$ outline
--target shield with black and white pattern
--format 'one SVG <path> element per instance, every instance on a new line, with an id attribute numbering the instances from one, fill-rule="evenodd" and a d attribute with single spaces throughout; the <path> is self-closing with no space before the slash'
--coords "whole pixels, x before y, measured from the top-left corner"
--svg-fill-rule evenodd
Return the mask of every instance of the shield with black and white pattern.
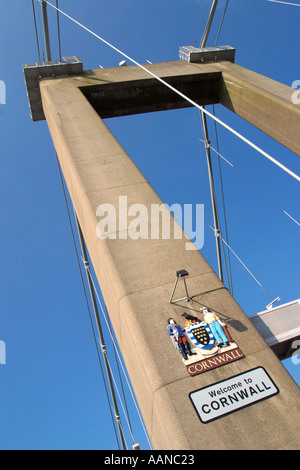
<path id="1" fill-rule="evenodd" d="M 187 333 L 190 340 L 198 347 L 202 349 L 210 349 L 213 347 L 215 340 L 213 335 L 209 327 L 206 322 L 200 322 L 202 323 L 197 322 L 192 324 L 186 329 L 186 333 Z"/>

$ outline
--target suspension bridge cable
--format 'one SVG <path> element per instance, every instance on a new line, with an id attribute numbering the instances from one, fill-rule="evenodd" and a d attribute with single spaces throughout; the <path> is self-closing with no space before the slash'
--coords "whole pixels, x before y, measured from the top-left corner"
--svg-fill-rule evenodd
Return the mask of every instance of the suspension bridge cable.
<path id="1" fill-rule="evenodd" d="M 58 10 L 59 12 L 70 20 L 84 29 L 99 40 L 113 49 L 125 58 L 126 58 L 133 63 L 150 75 L 166 86 L 171 90 L 180 96 L 192 105 L 199 109 L 221 125 L 246 143 L 262 155 L 268 159 L 280 168 L 298 181 L 300 182 L 300 176 L 299 176 L 290 170 L 270 155 L 248 139 L 232 128 L 224 122 L 209 112 L 204 108 L 172 86 L 160 77 L 155 74 L 122 51 L 98 35 L 63 11 L 57 8 L 47 0 L 44 1 L 53 8 Z"/>
<path id="2" fill-rule="evenodd" d="M 32 0 L 32 5 L 34 21 L 35 31 L 37 47 L 38 52 L 39 62 L 41 62 L 41 58 L 40 51 L 39 42 L 37 26 L 36 16 L 35 11 L 34 0 Z"/>
<path id="3" fill-rule="evenodd" d="M 225 230 L 226 240 L 229 241 L 228 230 L 227 217 L 226 212 L 226 208 L 224 190 L 222 171 L 220 157 L 218 159 L 219 174 L 220 176 L 221 191 L 223 211 Z M 232 272 L 231 269 L 230 254 L 229 250 L 227 247 L 228 263 L 228 269 L 225 254 L 225 249 L 224 252 L 224 257 L 229 287 L 231 294 L 233 294 Z M 219 141 L 217 129 L 217 125 L 216 121 L 214 121 L 214 125 L 216 141 L 217 148 L 219 151 Z M 215 116 L 215 108 L 213 104 L 213 113 Z M 224 250 L 224 245 L 223 248 Z"/>
<path id="4" fill-rule="evenodd" d="M 132 428 L 129 411 L 128 408 L 127 401 L 123 384 L 123 382 L 120 370 L 119 363 L 117 356 L 116 348 L 114 343 L 113 342 L 113 347 L 116 365 L 120 382 L 122 393 L 123 398 L 125 406 L 128 425 L 129 427 L 130 433 L 132 437 L 133 444 L 134 446 L 135 442 L 133 436 Z M 105 311 L 107 320 L 109 327 L 109 331 L 111 335 L 112 333 L 112 327 L 105 302 L 104 303 Z"/>
<path id="5" fill-rule="evenodd" d="M 217 237 L 217 240 L 221 241 L 220 245 L 223 252 L 223 255 L 226 273 L 230 292 L 233 293 L 232 282 L 232 278 L 230 264 L 230 252 L 227 248 L 228 262 L 225 253 L 225 249 L 224 244 L 221 238 Z M 201 44 L 205 48 L 209 33 L 215 13 L 215 7 L 217 6 L 217 2 L 213 1 L 212 7 L 210 15 L 201 43 Z M 228 241 L 228 233 L 226 215 L 225 201 L 223 185 L 222 176 L 222 171 L 219 158 L 219 174 L 220 178 L 224 220 L 226 232 L 226 238 Z M 224 9 L 215 44 L 217 44 L 218 40 L 223 24 L 228 4 L 228 0 Z M 210 145 L 210 142 L 208 136 L 208 129 L 203 128 L 204 136 L 206 143 Z M 217 148 L 219 148 L 218 136 L 217 129 L 217 124 L 214 119 L 215 137 L 216 135 Z M 219 215 L 216 204 L 216 209 L 215 209 L 218 227 L 221 231 L 221 226 L 219 218 Z M 206 151 L 209 161 L 210 159 L 210 154 L 209 149 L 206 144 Z M 219 248 L 217 248 L 217 252 L 219 260 L 219 263 L 221 263 L 221 255 L 219 252 Z M 214 105 L 213 107 L 213 115 L 216 116 Z M 211 166 L 211 173 L 212 171 L 212 164 L 208 164 Z M 211 176 L 211 183 L 213 180 L 213 176 Z M 203 114 L 202 121 L 205 117 Z M 215 234 L 219 233 L 216 230 Z"/>
<path id="6" fill-rule="evenodd" d="M 275 201 L 267 194 L 255 183 L 249 178 L 240 170 L 234 165 L 218 151 L 215 149 L 210 145 L 211 150 L 213 151 L 221 158 L 232 168 L 236 171 L 244 178 L 250 183 L 275 205 L 286 215 L 295 223 L 300 227 L 300 223 L 285 210 Z M 199 140 L 205 144 L 205 140 L 200 139 Z"/>
<path id="7" fill-rule="evenodd" d="M 110 375 L 111 374 L 114 385 L 115 388 L 124 414 L 132 439 L 132 440 L 135 445 L 135 442 L 131 427 L 129 421 L 127 413 L 123 404 L 122 398 L 121 398 L 118 386 L 115 379 L 114 374 L 109 361 L 107 357 L 107 360 L 110 371 Z M 126 447 L 128 447 L 127 445 L 126 443 Z M 98 340 L 99 342 L 101 341 L 99 340 Z"/>
<path id="8" fill-rule="evenodd" d="M 266 0 L 273 3 L 285 4 L 286 5 L 296 6 L 300 7 L 300 4 L 297 4 L 289 2 L 282 1 L 276 0 Z"/>
<path id="9" fill-rule="evenodd" d="M 104 385 L 107 400 L 116 439 L 119 450 L 120 450 L 120 446 L 114 420 L 113 418 L 111 404 L 110 405 L 109 395 L 106 383 L 103 369 L 101 361 L 94 327 L 86 290 L 81 269 L 81 265 L 79 259 L 78 251 L 76 243 L 75 238 L 74 232 L 71 220 L 70 212 L 67 200 L 66 192 L 64 184 L 62 172 L 58 157 L 56 152 L 56 159 L 62 188 L 68 219 L 70 228 L 78 266 L 86 303 L 90 322 L 97 353 L 100 369 Z"/>
<path id="10" fill-rule="evenodd" d="M 220 34 L 223 24 L 227 10 L 228 5 L 229 1 L 230 0 L 227 0 L 224 10 L 220 25 L 217 35 L 215 43 L 215 48 L 217 45 L 217 44 Z"/>
<path id="11" fill-rule="evenodd" d="M 198 118 L 202 119 L 200 113 L 195 109 L 196 128 L 197 132 L 197 139 L 199 144 L 200 166 L 200 176 L 201 178 L 199 187 L 202 189 L 202 196 L 204 199 L 205 205 L 209 205 L 210 198 L 209 191 L 207 184 L 207 180 L 204 176 L 206 169 L 207 164 L 205 165 L 206 160 L 205 159 L 204 153 L 202 151 L 202 146 L 200 146 L 200 142 L 204 142 L 203 141 L 200 137 L 200 133 L 199 129 L 201 125 L 201 122 L 199 126 Z M 208 241 L 211 252 L 212 250 L 211 239 L 209 236 Z"/>
<path id="12" fill-rule="evenodd" d="M 223 241 L 237 259 L 247 271 L 256 282 L 268 296 L 271 300 L 272 298 L 272 297 L 269 293 L 262 285 L 246 265 L 233 250 L 227 243 L 224 239 Z M 214 228 L 210 226 L 209 226 L 212 230 L 213 232 L 214 230 Z M 222 238 L 220 234 L 220 238 Z"/>
<path id="13" fill-rule="evenodd" d="M 61 45 L 61 39 L 60 26 L 59 17 L 58 4 L 58 0 L 56 0 L 57 16 L 57 27 L 58 39 L 59 53 L 60 61 L 62 60 Z"/>
<path id="14" fill-rule="evenodd" d="M 230 292 L 233 293 L 231 269 L 230 264 L 230 251 L 227 249 L 228 262 L 226 257 L 224 244 L 220 238 L 216 236 L 218 264 L 220 276 L 221 280 L 223 276 L 222 271 L 222 263 L 220 249 L 222 250 L 226 273 Z M 211 194 L 213 206 L 213 212 L 215 224 L 215 234 L 217 234 L 221 227 L 213 186 L 213 181 L 212 166 L 210 162 L 210 156 L 209 147 L 206 146 L 206 152 L 209 175 L 211 190 Z M 214 17 L 217 4 L 217 0 L 212 3 L 211 10 L 202 40 L 201 41 L 200 47 L 205 47 L 212 22 Z M 225 201 L 222 178 L 222 172 L 219 158 L 219 170 L 221 185 L 224 218 L 226 231 L 226 239 L 228 239 L 228 233 L 226 217 Z M 200 112 L 204 137 L 207 144 L 210 144 L 207 125 L 206 122 L 206 118 L 204 114 Z M 224 20 L 228 4 L 227 0 L 222 17 L 215 43 L 217 44 Z M 216 138 L 218 149 L 219 147 L 216 120 L 214 121 Z M 213 106 L 213 113 L 215 117 L 215 111 Z"/>
<path id="15" fill-rule="evenodd" d="M 42 29 L 42 25 L 41 10 L 42 9 L 38 8 L 38 19 L 39 29 L 40 37 L 43 37 Z M 42 61 L 45 62 L 45 53 L 44 42 L 45 41 L 41 40 L 42 46 Z M 37 1 L 39 0 L 35 0 Z"/>
<path id="16" fill-rule="evenodd" d="M 199 24 L 198 29 L 196 33 L 196 35 L 193 46 L 195 47 L 196 43 L 197 42 L 199 33 L 202 20 L 204 13 L 205 8 L 205 4 L 203 5 L 202 6 L 202 12 L 200 16 Z M 206 4 L 207 2 L 207 0 L 206 0 Z"/>
<path id="17" fill-rule="evenodd" d="M 105 315 L 104 308 L 100 299 L 95 283 L 91 274 L 90 269 L 89 271 L 89 275 L 91 279 L 92 285 L 93 283 L 95 293 L 97 297 L 98 302 L 100 306 L 101 311 L 107 326 L 108 330 L 110 333 L 112 343 L 115 345 L 115 350 L 123 373 L 130 393 L 137 412 L 146 437 L 148 441 L 150 447 L 152 450 L 152 446 L 148 436 L 148 434 L 144 424 L 135 398 L 131 387 L 121 359 L 113 337 L 111 332 L 110 331 L 107 319 Z"/>
<path id="18" fill-rule="evenodd" d="M 85 242 L 78 218 L 74 212 L 78 233 L 82 254 L 83 261 L 88 283 L 96 321 L 99 338 L 98 339 L 101 349 L 110 390 L 115 416 L 122 445 L 123 450 L 127 450 L 127 445 L 125 439 L 121 422 L 121 418 L 119 413 L 118 406 L 115 393 L 114 380 L 112 374 L 108 356 L 100 318 L 96 300 L 95 291 L 89 275 L 90 267 Z"/>
<path id="19" fill-rule="evenodd" d="M 95 294 L 97 298 L 109 333 L 121 366 L 127 381 L 127 378 L 119 356 L 117 350 L 104 310 L 102 303 L 98 295 L 95 284 L 92 277 L 86 251 L 83 235 L 77 218 L 76 218 L 82 251 L 83 257 L 83 261 L 87 276 L 90 288 L 97 324 L 98 325 L 99 339 L 98 339 L 105 361 L 106 371 L 107 369 L 114 405 L 115 415 L 118 425 L 123 446 L 127 446 L 122 428 L 119 414 L 117 404 L 115 400 L 112 384 L 113 383 L 118 395 L 127 424 L 134 444 L 135 444 L 134 436 L 133 435 L 130 421 L 123 404 L 114 376 L 107 353 L 99 315 L 96 303 Z M 128 381 L 127 383 L 131 393 L 131 391 Z M 135 401 L 132 394 L 132 397 L 135 404 Z M 141 416 L 137 409 L 139 417 Z"/>

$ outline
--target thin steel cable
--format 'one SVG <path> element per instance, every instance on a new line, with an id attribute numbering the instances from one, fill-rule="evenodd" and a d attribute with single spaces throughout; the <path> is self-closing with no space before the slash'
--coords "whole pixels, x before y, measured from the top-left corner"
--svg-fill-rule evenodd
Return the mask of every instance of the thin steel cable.
<path id="1" fill-rule="evenodd" d="M 110 333 L 112 343 L 115 345 L 116 351 L 117 356 L 123 373 L 134 404 L 141 423 L 150 447 L 152 450 L 152 446 L 148 436 L 148 434 L 144 424 L 137 404 L 131 387 L 126 373 L 123 365 L 117 348 L 113 337 L 111 332 L 110 332 L 108 323 L 107 319 L 105 315 L 104 308 L 101 301 L 94 281 L 91 273 L 89 269 L 89 273 L 91 281 L 94 287 L 95 293 L 103 316 L 107 326 L 108 330 Z"/>
<path id="2" fill-rule="evenodd" d="M 127 401 L 124 388 L 118 360 L 117 355 L 115 344 L 113 342 L 113 347 L 116 365 L 120 382 L 122 393 L 126 411 L 126 415 L 128 420 L 128 424 L 132 438 L 133 444 L 135 444 L 135 441 L 133 435 L 132 427 L 129 410 L 128 409 Z M 105 302 L 104 301 L 104 306 L 107 320 L 109 325 L 109 331 L 111 335 L 112 333 L 112 327 Z"/>
<path id="3" fill-rule="evenodd" d="M 79 221 L 77 221 L 79 235 L 82 240 L 81 242 L 83 258 L 82 258 L 84 266 L 92 292 L 93 300 L 93 304 L 98 300 L 102 313 L 116 353 L 117 354 L 116 346 L 109 326 L 107 317 L 106 317 L 102 303 L 99 298 L 90 270 L 90 265 L 87 256 L 84 239 L 80 228 Z M 98 339 L 102 352 L 105 357 L 105 365 L 107 366 L 109 374 L 115 388 L 124 413 L 125 418 L 128 425 L 131 436 L 134 444 L 135 442 L 133 435 L 131 426 L 130 421 L 124 407 L 114 375 L 112 370 L 107 351 L 105 343 L 100 319 L 97 307 L 98 328 L 101 340 Z M 115 410 L 115 416 L 118 421 L 125 447 L 128 448 L 125 438 L 121 425 L 120 417 L 117 408 L 116 401 L 114 406 Z M 74 213 L 75 217 L 76 217 L 75 211 Z M 121 360 L 120 362 L 122 367 Z"/>
<path id="4" fill-rule="evenodd" d="M 241 171 L 227 159 L 220 153 L 210 145 L 210 148 L 231 167 L 236 171 L 242 176 L 258 190 L 275 205 L 287 216 L 295 223 L 300 227 L 300 223 L 285 210 L 275 201 L 267 194 L 255 183 L 250 179 Z M 205 140 L 199 139 L 201 141 L 205 144 Z"/>
<path id="5" fill-rule="evenodd" d="M 297 4 L 289 2 L 282 1 L 276 0 L 267 0 L 267 1 L 275 3 L 283 4 L 287 5 L 296 6 L 300 7 L 300 4 Z"/>
<path id="6" fill-rule="evenodd" d="M 233 293 L 232 278 L 230 263 L 230 251 L 227 249 L 228 262 L 226 257 L 224 244 L 220 238 L 221 243 L 220 243 L 224 261 L 226 273 L 227 278 L 230 292 Z M 226 239 L 228 239 L 228 232 L 226 216 L 225 201 L 223 186 L 221 166 L 220 163 L 220 157 L 219 159 L 219 172 L 221 185 L 221 189 L 223 208 L 223 213 L 226 232 Z M 226 12 L 228 4 L 228 0 L 224 9 L 215 44 L 216 45 L 222 28 Z M 212 6 L 211 15 L 212 13 L 211 23 L 215 14 L 215 9 L 213 13 L 213 8 L 217 6 L 217 2 L 213 2 Z M 216 121 L 214 119 L 215 132 L 217 145 L 219 149 Z M 218 210 L 216 210 L 216 216 L 219 229 L 221 228 L 220 220 Z M 205 40 L 203 36 L 200 47 L 202 45 L 205 47 L 208 36 L 208 33 Z M 219 263 L 222 263 L 221 258 L 221 253 L 217 256 L 220 258 Z M 213 115 L 216 116 L 214 106 L 213 107 Z M 205 137 L 206 141 L 209 137 Z M 204 118 L 203 114 L 201 118 Z M 208 131 L 206 129 L 206 134 Z"/>
<path id="7" fill-rule="evenodd" d="M 225 198 L 223 180 L 221 164 L 220 158 L 219 156 L 218 161 L 219 171 L 221 187 L 222 202 L 223 208 L 224 223 L 225 227 L 225 232 L 226 240 L 229 241 L 228 228 L 226 210 Z M 227 247 L 228 263 L 228 269 L 227 266 L 225 254 L 225 249 L 224 252 L 224 256 L 229 287 L 231 294 L 233 294 L 233 288 L 232 275 L 229 249 Z M 219 141 L 217 129 L 216 121 L 214 121 L 214 125 L 216 140 L 217 148 L 219 152 Z M 213 113 L 215 116 L 215 108 L 213 104 Z M 224 245 L 223 248 L 224 250 Z"/>
<path id="8" fill-rule="evenodd" d="M 136 65 L 150 75 L 166 86 L 185 100 L 194 106 L 220 124 L 225 128 L 242 140 L 254 149 L 259 153 L 268 159 L 280 168 L 298 181 L 300 182 L 300 176 L 299 176 L 290 170 L 270 155 L 248 139 L 215 116 L 209 112 L 204 108 L 188 97 L 175 88 L 164 80 L 152 72 L 132 58 L 110 43 L 70 16 L 64 12 L 62 10 L 58 9 L 59 12 L 91 34 L 102 42 L 107 45 Z M 57 8 L 49 2 L 50 1 L 45 0 L 48 5 L 55 9 Z"/>
<path id="9" fill-rule="evenodd" d="M 107 361 L 107 362 L 110 372 L 114 385 L 114 386 L 120 402 L 125 418 L 126 421 L 130 431 L 133 442 L 135 443 L 131 428 L 130 428 L 129 424 L 128 417 L 125 410 L 122 399 L 120 395 L 119 389 L 116 381 L 114 375 L 110 362 L 108 358 L 107 352 L 105 353 Z M 128 449 L 128 446 L 124 435 L 125 445 L 126 443 L 126 449 Z"/>
<path id="10" fill-rule="evenodd" d="M 229 1 L 230 0 L 227 0 L 224 10 L 220 25 L 217 35 L 215 43 L 215 48 L 217 45 L 217 43 L 219 39 L 220 34 L 223 24 L 227 10 L 228 5 Z"/>
<path id="11" fill-rule="evenodd" d="M 32 5 L 34 21 L 35 30 L 36 38 L 37 48 L 38 52 L 39 62 L 41 62 L 41 58 L 40 51 L 39 42 L 37 26 L 36 16 L 35 11 L 34 0 L 32 0 Z"/>
<path id="12" fill-rule="evenodd" d="M 225 244 L 230 250 L 237 259 L 247 271 L 251 276 L 268 296 L 271 300 L 272 298 L 272 297 L 269 293 L 262 285 L 246 265 L 239 257 L 234 251 L 220 235 L 219 235 Z M 213 231 L 214 231 L 213 227 L 209 226 Z"/>
<path id="13" fill-rule="evenodd" d="M 202 12 L 200 16 L 199 24 L 198 28 L 194 42 L 193 46 L 195 47 L 196 42 L 197 42 L 200 29 L 201 24 L 203 17 L 207 0 L 206 0 L 204 4 L 203 6 L 202 4 Z"/>
<path id="14" fill-rule="evenodd" d="M 204 142 L 203 141 L 200 137 L 200 133 L 199 129 L 202 123 L 198 121 L 199 116 L 201 121 L 201 115 L 197 112 L 199 111 L 195 109 L 196 130 L 197 130 L 197 139 L 199 143 L 200 168 L 200 172 L 201 180 L 200 188 L 202 189 L 202 192 L 205 204 L 207 206 L 209 205 L 210 199 L 209 190 L 207 186 L 207 181 L 205 177 L 204 177 L 206 165 L 205 167 L 205 154 L 200 146 L 200 142 Z M 208 237 L 209 248 L 209 252 L 213 250 L 210 237 Z"/>
<path id="15" fill-rule="evenodd" d="M 59 15 L 58 4 L 58 0 L 56 0 L 57 16 L 57 27 L 58 39 L 59 53 L 60 61 L 62 60 L 61 43 L 61 37 L 60 28 Z"/>
<path id="16" fill-rule="evenodd" d="M 78 235 L 81 248 L 82 258 L 85 270 L 90 292 L 91 299 L 93 306 L 94 313 L 97 326 L 98 334 L 98 340 L 101 348 L 102 356 L 104 360 L 106 375 L 109 384 L 111 399 L 112 397 L 114 412 L 118 428 L 123 450 L 127 449 L 127 446 L 125 438 L 122 427 L 120 413 L 119 415 L 118 405 L 115 392 L 115 388 L 113 382 L 113 378 L 111 372 L 107 350 L 100 317 L 99 318 L 99 313 L 94 288 L 89 275 L 90 266 L 86 247 L 84 237 L 80 225 L 79 221 L 76 214 L 74 209 L 74 215 L 76 222 Z"/>
<path id="17" fill-rule="evenodd" d="M 123 404 L 119 391 L 114 375 L 110 362 L 108 358 L 107 351 L 104 352 L 106 359 L 110 372 L 114 385 L 114 387 L 118 396 L 125 418 L 127 422 L 128 423 L 126 414 L 124 408 Z M 125 446 L 127 448 L 122 450 L 128 450 L 128 446 L 122 429 L 123 438 L 125 443 Z M 117 420 L 120 420 L 120 416 L 116 414 L 115 416 Z M 100 340 L 98 337 L 98 340 L 101 347 L 101 345 Z M 132 437 L 132 438 L 134 442 L 133 435 Z"/>
<path id="18" fill-rule="evenodd" d="M 38 8 L 38 19 L 39 27 L 40 37 L 43 37 L 42 28 L 42 23 L 41 12 L 41 8 Z M 42 39 L 42 61 L 45 62 L 45 55 L 44 42 Z M 35 0 L 37 1 L 39 0 Z"/>

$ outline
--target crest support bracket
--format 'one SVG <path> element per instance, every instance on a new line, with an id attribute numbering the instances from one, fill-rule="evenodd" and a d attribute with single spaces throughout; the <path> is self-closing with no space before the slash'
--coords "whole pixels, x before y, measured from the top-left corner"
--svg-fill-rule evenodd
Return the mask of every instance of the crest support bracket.
<path id="1" fill-rule="evenodd" d="M 184 301 L 188 302 L 191 300 L 188 293 L 186 281 L 186 276 L 190 275 L 189 274 L 186 270 L 183 269 L 176 272 L 176 279 L 172 292 L 170 299 L 170 303 L 174 303 L 185 300 Z M 173 300 L 177 286 L 178 283 L 181 278 L 183 281 L 186 295 L 187 296 Z"/>

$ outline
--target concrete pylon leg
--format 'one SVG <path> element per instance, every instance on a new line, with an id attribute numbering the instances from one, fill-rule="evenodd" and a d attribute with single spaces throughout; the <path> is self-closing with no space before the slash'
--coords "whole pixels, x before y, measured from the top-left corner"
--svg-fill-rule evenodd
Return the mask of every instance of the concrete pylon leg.
<path id="1" fill-rule="evenodd" d="M 223 63 L 218 65 L 222 71 L 222 79 L 219 99 L 222 104 L 270 136 L 299 156 L 300 156 L 300 134 L 299 130 L 300 122 L 300 108 L 299 103 L 295 102 L 295 90 L 289 87 L 250 70 L 243 68 L 236 64 L 229 63 Z"/>
<path id="2" fill-rule="evenodd" d="M 125 362 L 154 449 L 278 449 L 299 448 L 300 398 L 299 389 L 201 254 L 194 250 L 176 222 L 171 216 L 170 236 L 154 238 L 159 224 L 151 215 L 154 206 L 161 205 L 160 199 L 77 87 L 71 78 L 42 81 L 40 85 L 44 112 L 70 194 Z M 179 325 L 184 326 L 183 311 L 202 318 L 199 308 L 203 304 L 214 310 L 227 325 L 233 338 L 243 353 L 243 358 L 209 370 L 208 362 L 200 364 L 204 372 L 191 376 L 181 355 L 174 347 L 166 329 L 168 318 L 172 317 Z M 222 399 L 221 382 L 257 368 L 264 368 L 280 393 L 207 423 L 200 420 L 189 397 L 190 393 L 218 382 L 218 391 L 204 410 L 208 414 L 218 407 L 222 409 L 228 405 Z M 189 275 L 186 282 L 192 302 L 172 304 L 168 303 L 178 269 L 186 269 Z M 99 239 L 101 224 L 109 236 L 105 239 Z M 163 217 L 168 217 L 169 211 L 162 207 Z M 221 363 L 228 359 L 223 352 Z M 247 393 L 259 393 L 257 388 Z M 137 224 L 141 233 L 137 237 Z M 246 388 L 246 381 L 240 387 Z"/>

